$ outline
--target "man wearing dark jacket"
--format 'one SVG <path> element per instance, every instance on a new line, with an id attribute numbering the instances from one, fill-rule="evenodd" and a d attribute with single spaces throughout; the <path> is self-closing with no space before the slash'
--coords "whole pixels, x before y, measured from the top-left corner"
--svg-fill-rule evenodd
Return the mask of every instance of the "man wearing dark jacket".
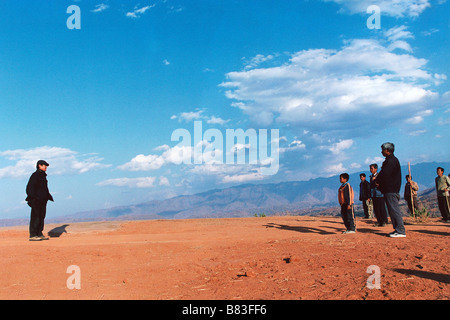
<path id="1" fill-rule="evenodd" d="M 374 213 L 377 220 L 376 226 L 385 226 L 388 222 L 386 207 L 384 197 L 380 190 L 376 186 L 376 178 L 379 174 L 378 169 L 378 164 L 374 163 L 370 165 L 370 172 L 373 174 L 370 176 L 371 196 L 373 204 Z"/>
<path id="2" fill-rule="evenodd" d="M 378 189 L 383 193 L 390 218 L 395 231 L 389 234 L 390 237 L 406 237 L 406 233 L 401 212 L 399 208 L 400 192 L 402 178 L 401 173 L 401 169 L 399 161 L 394 155 L 394 143 L 386 142 L 381 147 L 383 156 L 385 157 L 385 161 L 383 162 L 381 171 L 376 178 L 376 184 Z"/>
<path id="3" fill-rule="evenodd" d="M 30 236 L 29 240 L 32 241 L 48 240 L 48 238 L 44 236 L 42 232 L 44 228 L 44 221 L 46 214 L 46 208 L 48 200 L 53 201 L 53 197 L 49 192 L 46 170 L 49 165 L 45 160 L 39 160 L 36 165 L 37 170 L 32 174 L 27 185 L 26 190 L 27 196 L 26 200 L 31 208 L 31 213 L 29 229 Z"/>
<path id="4" fill-rule="evenodd" d="M 366 176 L 365 173 L 361 173 L 360 176 L 361 183 L 360 184 L 360 188 L 359 199 L 362 203 L 363 205 L 364 215 L 366 219 L 370 218 L 369 208 L 370 204 L 371 196 L 371 192 L 370 183 L 366 180 Z"/>

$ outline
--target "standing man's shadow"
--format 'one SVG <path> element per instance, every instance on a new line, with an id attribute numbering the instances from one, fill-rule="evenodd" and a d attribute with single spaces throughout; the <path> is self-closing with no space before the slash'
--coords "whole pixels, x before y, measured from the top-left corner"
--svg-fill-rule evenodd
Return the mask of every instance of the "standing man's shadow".
<path id="1" fill-rule="evenodd" d="M 51 237 L 60 237 L 62 233 L 67 233 L 66 228 L 66 227 L 70 225 L 66 224 L 64 224 L 64 225 L 57 227 L 54 228 L 48 232 L 48 236 Z"/>

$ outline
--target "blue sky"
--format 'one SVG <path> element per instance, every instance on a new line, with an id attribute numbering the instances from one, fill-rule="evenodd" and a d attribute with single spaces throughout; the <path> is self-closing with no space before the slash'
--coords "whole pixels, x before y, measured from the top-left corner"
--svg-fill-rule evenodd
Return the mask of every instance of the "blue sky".
<path id="1" fill-rule="evenodd" d="M 44 1 L 22 2 L 5 0 L 0 3 L 0 187 L 3 195 L 0 210 L 2 218 L 27 217 L 29 209 L 24 202 L 26 182 L 39 159 L 47 159 L 50 189 L 56 201 L 49 206 L 49 216 L 65 215 L 81 211 L 130 204 L 246 183 L 259 183 L 301 180 L 347 172 L 367 171 L 371 162 L 382 163 L 380 145 L 387 141 L 395 142 L 400 162 L 449 161 L 450 89 L 448 78 L 450 74 L 450 1 L 440 0 L 359 1 L 351 0 L 310 0 L 178 1 L 172 0 L 134 1 Z M 279 169 L 275 175 L 261 175 L 261 164 L 232 165 L 223 163 L 186 164 L 182 162 L 176 141 L 170 141 L 175 129 L 186 129 L 194 135 L 194 121 L 201 121 L 203 129 L 219 129 L 225 137 L 226 129 L 275 129 L 279 131 Z M 368 29 L 366 21 L 372 14 L 366 12 L 369 5 L 380 6 L 381 29 Z M 71 4 L 80 7 L 81 29 L 67 29 L 66 21 L 72 15 L 66 11 Z"/>

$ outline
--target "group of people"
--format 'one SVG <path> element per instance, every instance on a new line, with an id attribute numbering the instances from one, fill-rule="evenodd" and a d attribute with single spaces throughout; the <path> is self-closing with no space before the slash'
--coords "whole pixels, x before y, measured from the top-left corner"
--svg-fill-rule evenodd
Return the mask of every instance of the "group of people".
<path id="1" fill-rule="evenodd" d="M 404 225 L 402 214 L 399 207 L 401 182 L 401 170 L 399 161 L 394 154 L 395 147 L 393 143 L 388 142 L 381 145 L 381 152 L 385 158 L 380 172 L 378 172 L 378 165 L 374 163 L 370 165 L 370 179 L 368 182 L 364 173 L 360 173 L 360 193 L 359 200 L 362 201 L 365 218 L 370 218 L 369 207 L 371 202 L 376 220 L 376 226 L 385 226 L 388 222 L 388 214 L 391 219 L 394 231 L 388 234 L 389 237 L 397 238 L 406 237 L 406 231 Z M 356 232 L 355 216 L 353 207 L 354 199 L 353 189 L 348 182 L 349 176 L 346 172 L 340 175 L 341 185 L 338 192 L 338 197 L 341 208 L 341 214 L 346 230 L 342 233 L 347 234 Z M 450 217 L 449 213 L 450 209 L 449 199 L 450 183 L 450 174 L 448 177 L 444 175 L 444 169 L 438 166 L 435 182 L 439 208 L 444 222 L 450 222 Z M 417 193 L 419 189 L 418 184 L 411 179 L 410 175 L 406 175 L 406 181 L 404 193 L 404 198 L 411 213 L 421 209 L 417 197 Z"/>
<path id="2" fill-rule="evenodd" d="M 401 182 L 401 170 L 399 161 L 394 155 L 394 143 L 387 142 L 381 146 L 382 154 L 386 158 L 379 173 L 376 163 L 370 165 L 371 178 L 368 182 L 364 173 L 360 174 L 360 199 L 363 203 L 365 217 L 369 218 L 369 206 L 367 200 L 371 200 L 378 226 L 385 226 L 388 222 L 388 214 L 391 219 L 394 230 L 389 237 L 406 237 L 402 214 L 399 207 Z M 31 214 L 29 227 L 30 241 L 49 240 L 43 233 L 47 202 L 54 200 L 49 191 L 46 172 L 49 165 L 45 160 L 39 160 L 36 165 L 36 170 L 31 176 L 26 188 L 27 196 L 26 200 L 31 208 Z M 342 233 L 347 234 L 356 232 L 355 218 L 353 208 L 354 198 L 353 189 L 349 183 L 349 176 L 346 172 L 340 175 L 341 185 L 338 192 L 338 197 L 341 208 L 341 214 L 346 230 Z M 437 167 L 436 187 L 439 209 L 445 222 L 450 222 L 449 214 L 450 208 L 449 201 L 450 177 L 445 176 L 443 168 Z M 411 212 L 419 207 L 417 197 L 418 185 L 407 174 L 404 197 Z"/>

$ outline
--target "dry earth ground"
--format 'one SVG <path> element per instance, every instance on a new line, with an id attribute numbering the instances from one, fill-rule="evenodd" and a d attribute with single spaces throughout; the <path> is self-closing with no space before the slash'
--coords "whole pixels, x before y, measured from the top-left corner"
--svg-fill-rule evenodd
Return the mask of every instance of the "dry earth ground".
<path id="1" fill-rule="evenodd" d="M 300 299 L 317 300 L 391 300 L 433 300 L 450 298 L 450 271 L 448 245 L 450 226 L 434 218 L 423 224 L 407 223 L 407 238 L 390 238 L 385 235 L 392 231 L 392 226 L 373 227 L 374 220 L 357 219 L 358 233 L 342 236 L 343 224 L 339 217 L 301 217 L 297 216 L 277 217 L 244 218 L 73 223 L 64 225 L 48 225 L 44 231 L 52 236 L 48 241 L 28 242 L 27 226 L 0 228 L 0 248 L 2 255 L 0 262 L 0 299 L 9 300 L 37 299 L 102 300 L 119 299 L 184 300 L 255 300 L 296 300 Z M 372 264 L 380 268 L 380 289 L 369 289 L 366 281 L 371 275 L 366 271 Z M 70 265 L 78 266 L 80 289 L 69 289 L 67 283 L 73 284 L 73 274 L 67 272 Z"/>

